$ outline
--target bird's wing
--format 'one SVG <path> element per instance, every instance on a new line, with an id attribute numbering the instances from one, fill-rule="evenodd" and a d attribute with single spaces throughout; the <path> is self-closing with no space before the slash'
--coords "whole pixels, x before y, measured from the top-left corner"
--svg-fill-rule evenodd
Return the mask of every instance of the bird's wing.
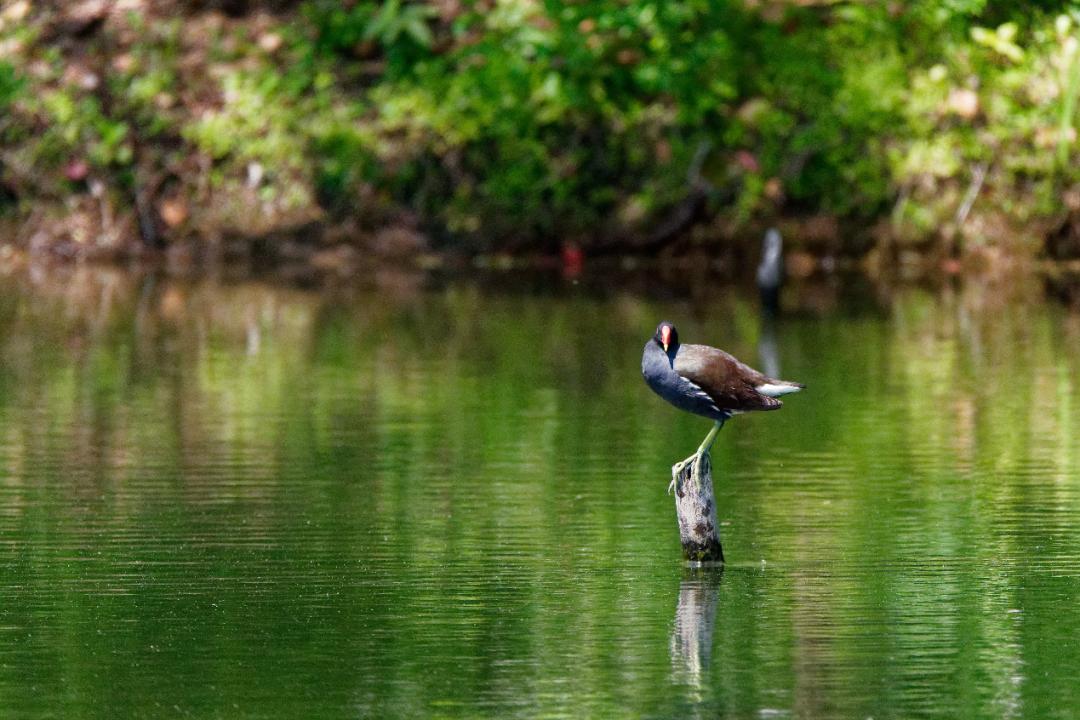
<path id="1" fill-rule="evenodd" d="M 722 410 L 772 410 L 783 406 L 780 401 L 760 393 L 756 388 L 769 382 L 770 378 L 739 361 L 724 351 L 709 346 L 681 344 L 675 359 L 674 369 L 678 374 L 703 389 Z"/>

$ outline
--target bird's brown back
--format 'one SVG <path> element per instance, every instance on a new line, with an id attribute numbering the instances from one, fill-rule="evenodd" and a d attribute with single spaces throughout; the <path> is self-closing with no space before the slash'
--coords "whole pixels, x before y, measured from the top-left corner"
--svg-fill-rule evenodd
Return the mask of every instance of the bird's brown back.
<path id="1" fill-rule="evenodd" d="M 675 359 L 674 370 L 703 389 L 721 409 L 739 411 L 764 410 L 777 409 L 783 405 L 779 400 L 763 395 L 756 390 L 758 386 L 777 381 L 748 366 L 722 350 L 705 345 L 681 344 Z"/>

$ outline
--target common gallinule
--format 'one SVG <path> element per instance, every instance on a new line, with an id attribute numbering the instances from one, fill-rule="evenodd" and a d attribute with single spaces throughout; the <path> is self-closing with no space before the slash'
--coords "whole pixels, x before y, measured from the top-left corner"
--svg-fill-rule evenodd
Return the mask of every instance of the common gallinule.
<path id="1" fill-rule="evenodd" d="M 645 346 L 642 359 L 642 372 L 646 382 L 652 390 L 677 408 L 714 420 L 714 425 L 694 454 L 677 464 L 678 469 L 695 459 L 695 473 L 703 455 L 709 450 L 718 432 L 728 417 L 750 411 L 776 410 L 782 406 L 779 396 L 797 392 L 806 386 L 799 383 L 775 379 L 749 367 L 724 351 L 709 346 L 680 343 L 676 328 L 672 323 L 664 321 L 659 324 L 653 337 Z"/>

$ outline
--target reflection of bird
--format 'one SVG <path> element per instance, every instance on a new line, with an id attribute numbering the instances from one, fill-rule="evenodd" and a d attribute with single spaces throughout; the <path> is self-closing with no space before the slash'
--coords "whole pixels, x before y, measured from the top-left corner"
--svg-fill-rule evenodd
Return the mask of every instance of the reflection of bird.
<path id="1" fill-rule="evenodd" d="M 779 306 L 779 294 L 783 281 L 784 272 L 782 252 L 782 239 L 779 231 L 771 227 L 766 233 L 763 241 L 762 256 L 756 272 L 757 284 L 761 295 L 763 307 L 770 313 L 775 312 Z"/>
<path id="2" fill-rule="evenodd" d="M 749 367 L 722 350 L 702 345 L 681 345 L 674 324 L 665 321 L 659 324 L 653 337 L 645 346 L 642 359 L 642 371 L 646 382 L 652 390 L 677 408 L 712 419 L 715 424 L 694 454 L 678 464 L 676 474 L 688 462 L 693 460 L 697 469 L 703 456 L 707 453 L 724 422 L 733 415 L 749 411 L 778 409 L 783 405 L 777 397 L 804 389 L 803 384 L 775 379 Z"/>

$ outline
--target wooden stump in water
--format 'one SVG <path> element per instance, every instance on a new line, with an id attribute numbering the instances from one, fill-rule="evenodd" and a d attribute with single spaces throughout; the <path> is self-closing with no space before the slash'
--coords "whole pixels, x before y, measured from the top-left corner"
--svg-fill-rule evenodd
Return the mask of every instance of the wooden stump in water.
<path id="1" fill-rule="evenodd" d="M 680 470 L 677 465 L 672 467 L 672 476 L 675 487 L 675 498 L 683 555 L 691 566 L 722 564 L 724 560 L 719 531 L 711 472 L 711 457 L 707 451 L 702 457 L 700 470 L 695 478 L 695 460 L 688 461 Z"/>

